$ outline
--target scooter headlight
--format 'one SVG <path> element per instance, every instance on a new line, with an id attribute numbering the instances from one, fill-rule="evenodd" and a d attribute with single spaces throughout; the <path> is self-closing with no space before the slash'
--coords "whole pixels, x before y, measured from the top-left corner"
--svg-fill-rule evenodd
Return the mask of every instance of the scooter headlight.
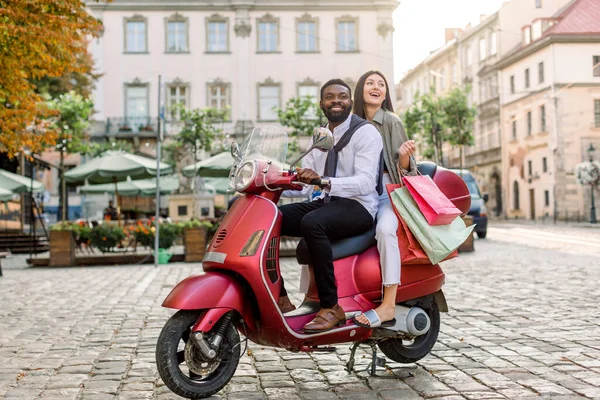
<path id="1" fill-rule="evenodd" d="M 254 180 L 256 176 L 257 172 L 257 168 L 256 163 L 251 161 L 244 163 L 241 167 L 237 169 L 235 179 L 235 189 L 240 192 L 246 189 Z"/>

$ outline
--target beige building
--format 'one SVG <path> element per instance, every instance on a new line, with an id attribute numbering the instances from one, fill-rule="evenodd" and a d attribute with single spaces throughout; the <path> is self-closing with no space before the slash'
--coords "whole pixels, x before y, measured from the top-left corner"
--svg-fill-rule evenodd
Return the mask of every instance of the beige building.
<path id="1" fill-rule="evenodd" d="M 535 18 L 522 27 L 522 41 L 495 66 L 500 70 L 503 92 L 501 97 L 502 145 L 503 182 L 506 202 L 505 208 L 507 217 L 522 217 L 530 219 L 549 217 L 575 219 L 584 219 L 588 217 L 590 193 L 576 182 L 574 171 L 575 165 L 588 159 L 587 149 L 591 144 L 600 149 L 600 3 L 595 0 L 575 0 L 549 18 Z"/>

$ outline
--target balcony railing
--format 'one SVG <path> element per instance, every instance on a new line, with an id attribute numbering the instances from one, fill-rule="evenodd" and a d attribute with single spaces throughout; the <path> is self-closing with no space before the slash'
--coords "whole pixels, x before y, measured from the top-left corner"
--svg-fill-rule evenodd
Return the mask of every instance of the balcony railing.
<path id="1" fill-rule="evenodd" d="M 158 118 L 154 117 L 112 117 L 106 119 L 104 135 L 121 135 L 125 136 L 130 135 L 140 135 L 144 134 L 149 135 L 155 135 L 158 129 Z"/>

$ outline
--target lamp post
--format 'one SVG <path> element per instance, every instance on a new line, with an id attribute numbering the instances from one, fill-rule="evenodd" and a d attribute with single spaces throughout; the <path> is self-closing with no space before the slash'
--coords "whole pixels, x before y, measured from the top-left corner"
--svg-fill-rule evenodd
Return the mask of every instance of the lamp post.
<path id="1" fill-rule="evenodd" d="M 597 223 L 596 214 L 594 195 L 594 192 L 595 186 L 593 183 L 591 186 L 590 184 L 591 190 L 591 198 L 590 219 L 590 223 L 594 223 L 593 224 Z M 593 155 L 596 149 L 594 147 L 592 143 L 590 143 L 590 145 L 587 151 L 589 155 L 589 161 L 592 168 L 594 167 L 593 160 Z"/>

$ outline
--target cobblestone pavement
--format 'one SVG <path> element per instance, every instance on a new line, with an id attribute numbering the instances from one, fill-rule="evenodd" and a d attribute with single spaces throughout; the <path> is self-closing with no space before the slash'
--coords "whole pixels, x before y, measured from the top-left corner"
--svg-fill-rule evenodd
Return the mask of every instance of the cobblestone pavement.
<path id="1" fill-rule="evenodd" d="M 580 228 L 545 229 L 537 226 L 499 224 L 489 230 L 488 239 L 475 241 L 476 250 L 444 264 L 447 277 L 445 291 L 451 312 L 442 315 L 442 327 L 439 340 L 431 355 L 415 365 L 390 364 L 391 369 L 380 371 L 380 377 L 369 377 L 364 370 L 368 362 L 366 350 L 358 353 L 357 373 L 348 373 L 342 368 L 349 355 L 349 345 L 341 345 L 333 354 L 298 354 L 252 345 L 251 354 L 243 357 L 236 375 L 216 399 L 481 399 L 600 398 L 600 241 L 595 230 Z M 0 278 L 0 399 L 176 399 L 158 378 L 154 361 L 155 344 L 161 328 L 173 311 L 160 308 L 161 302 L 175 284 L 188 275 L 201 272 L 201 265 L 138 266 L 38 269 L 23 268 L 15 258 L 5 261 L 4 277 Z M 291 282 L 298 279 L 299 271 L 294 261 L 287 258 L 283 263 L 285 277 Z"/>

